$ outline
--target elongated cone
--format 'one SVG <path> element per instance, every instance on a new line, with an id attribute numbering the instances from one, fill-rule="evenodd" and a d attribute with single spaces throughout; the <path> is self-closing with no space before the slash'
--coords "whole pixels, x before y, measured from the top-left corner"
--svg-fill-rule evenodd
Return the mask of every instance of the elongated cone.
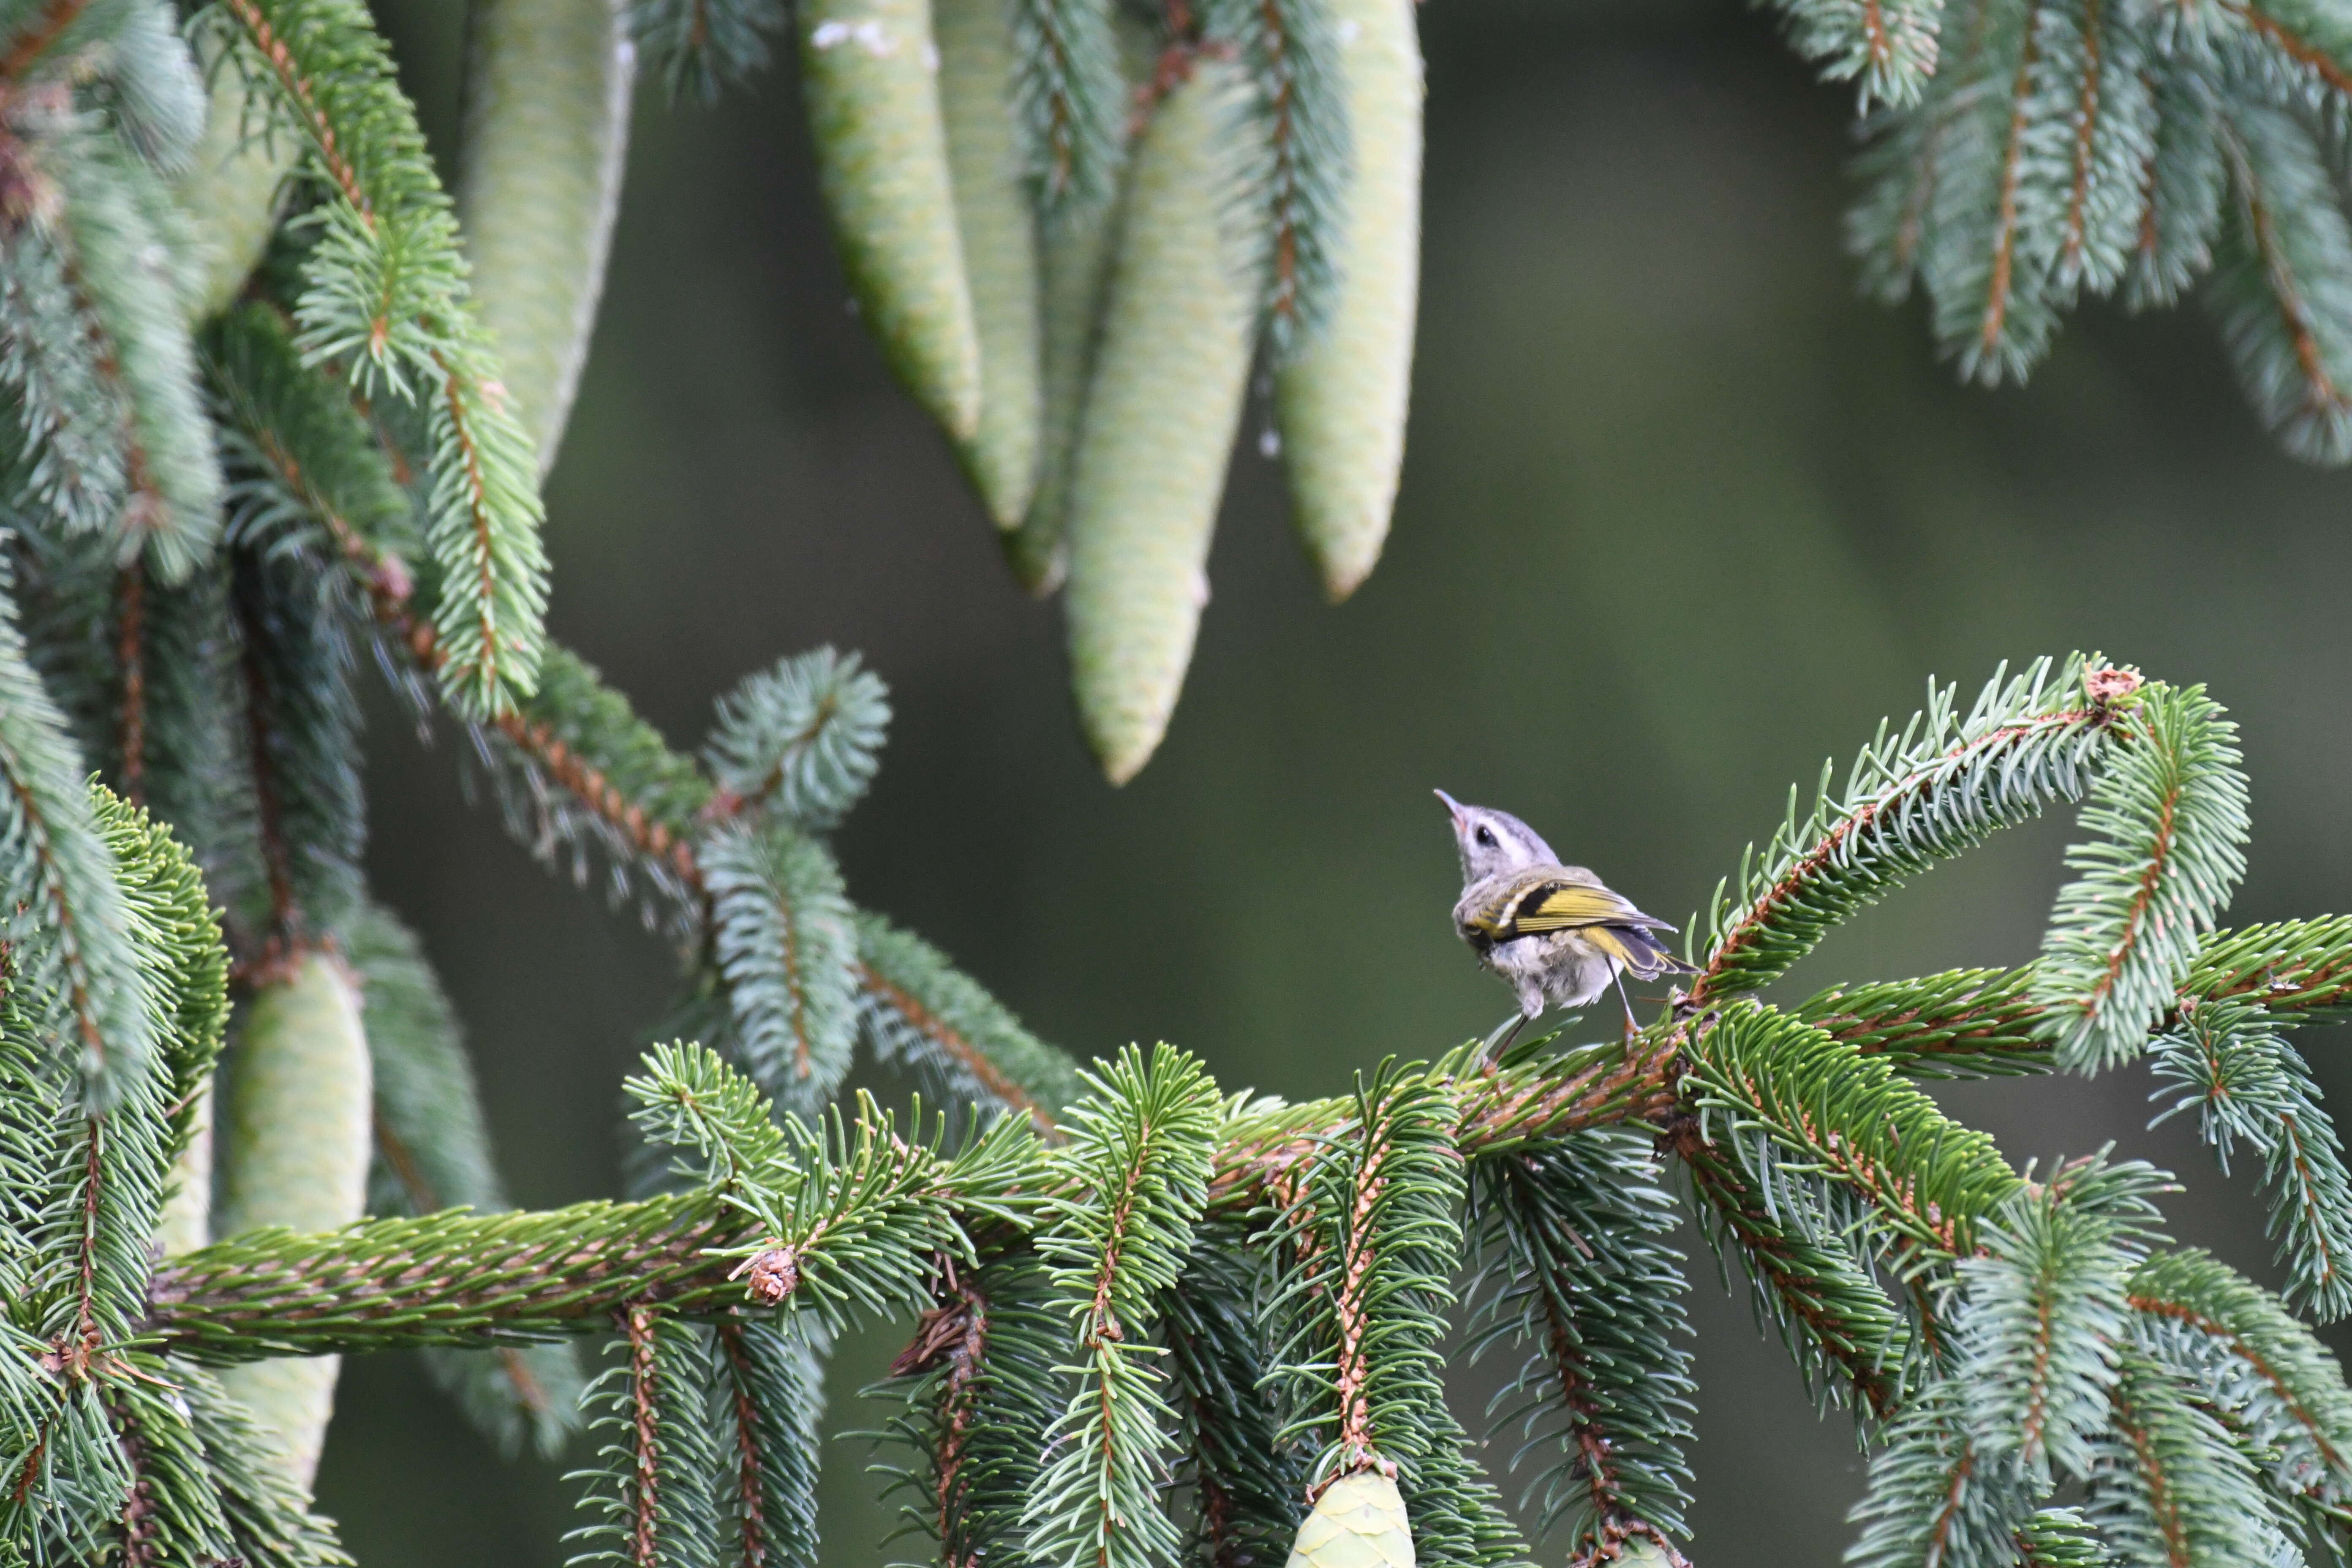
<path id="1" fill-rule="evenodd" d="M 339 960 L 313 951 L 296 959 L 285 977 L 262 987 L 247 1008 L 226 1059 L 215 1152 L 222 1165 L 217 1213 L 222 1236 L 269 1225 L 308 1232 L 341 1227 L 363 1215 L 371 1151 L 372 1074 L 357 987 Z M 331 1414 L 339 1357 L 278 1358 L 229 1370 L 223 1379 L 261 1422 L 278 1434 L 288 1475 L 308 1490 Z"/>
<path id="2" fill-rule="evenodd" d="M 981 356 L 960 238 L 937 80 L 939 64 L 929 0 L 809 0 L 798 7 L 804 88 L 822 184 L 842 261 L 863 313 L 898 377 L 958 443 L 976 436 L 981 398 Z"/>
<path id="3" fill-rule="evenodd" d="M 1118 203 L 1058 214 L 1047 223 L 1040 247 L 1043 300 L 1042 419 L 1036 484 L 1024 517 L 1003 542 L 1008 561 L 1022 586 L 1042 598 L 1058 589 L 1067 574 L 1066 527 L 1076 449 L 1101 327 L 1118 218 Z"/>
<path id="4" fill-rule="evenodd" d="M 1331 600 L 1344 599 L 1371 573 L 1391 522 L 1403 451 L 1417 300 L 1423 79 L 1412 0 L 1331 0 L 1351 119 L 1356 166 L 1347 202 L 1338 298 L 1323 335 L 1276 374 L 1275 410 L 1298 530 Z"/>
<path id="5" fill-rule="evenodd" d="M 585 359 L 604 280 L 625 165 L 635 56 L 622 5 L 612 0 L 474 0 L 468 17 L 468 51 L 457 201 L 478 312 L 498 343 L 501 381 L 520 423 L 536 443 L 541 475 L 551 468 Z"/>
<path id="6" fill-rule="evenodd" d="M 1286 1568 L 1414 1568 L 1416 1558 L 1406 1509 L 1395 1480 L 1377 1470 L 1365 1470 L 1339 1478 L 1327 1488 L 1297 1531 Z"/>
<path id="7" fill-rule="evenodd" d="M 213 1174 L 213 1085 L 209 1078 L 195 1092 L 190 1116 L 188 1140 L 174 1161 L 163 1208 L 158 1223 L 156 1241 L 163 1256 L 172 1257 L 198 1248 L 209 1243 Z"/>
<path id="8" fill-rule="evenodd" d="M 1102 332 L 1075 460 L 1069 525 L 1068 622 L 1074 679 L 1082 725 L 1111 783 L 1123 784 L 1144 765 L 1161 739 L 1180 692 L 1207 595 L 1205 562 L 1250 368 L 1255 297 L 1248 237 L 1236 235 L 1224 166 L 1233 148 L 1237 69 L 1231 63 L 1204 58 L 1160 103 L 1137 149 Z"/>
<path id="9" fill-rule="evenodd" d="M 293 170 L 299 152 L 299 138 L 282 126 L 269 137 L 261 136 L 263 105 L 250 105 L 242 75 L 232 64 L 207 62 L 211 83 L 205 133 L 177 184 L 180 204 L 194 228 L 204 279 L 190 319 L 204 321 L 234 301 L 262 256 L 277 221 L 283 183 Z"/>
<path id="10" fill-rule="evenodd" d="M 1035 486 L 1041 412 L 1038 257 L 1034 226 L 1022 180 L 1010 88 L 1013 70 L 1010 16 L 1004 0 L 934 0 L 934 23 L 940 59 L 939 91 L 955 194 L 956 212 L 981 357 L 981 396 L 977 428 L 971 438 L 958 443 L 959 456 L 989 515 L 1000 529 L 1014 529 L 1026 512 Z"/>

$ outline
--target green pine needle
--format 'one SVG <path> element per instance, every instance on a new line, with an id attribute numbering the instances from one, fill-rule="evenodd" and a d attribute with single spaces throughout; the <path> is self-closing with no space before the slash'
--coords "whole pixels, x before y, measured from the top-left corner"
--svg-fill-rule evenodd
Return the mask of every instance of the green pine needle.
<path id="1" fill-rule="evenodd" d="M 837 825 L 865 793 L 876 771 L 890 713 L 887 687 L 852 654 L 845 657 L 827 647 L 782 660 L 775 668 L 749 677 L 718 704 L 718 721 L 707 750 L 710 770 L 730 809 L 771 812 L 803 833 L 824 833 Z"/>
<path id="2" fill-rule="evenodd" d="M 1224 1117 L 1214 1084 L 1194 1058 L 1162 1044 L 1147 1055 L 1131 1045 L 1087 1080 L 1092 1092 L 1065 1119 L 1071 1142 L 1059 1158 L 1073 1178 L 1073 1191 L 1048 1203 L 1037 1242 L 1070 1329 L 1076 1387 L 1046 1435 L 1049 1460 L 1024 1511 L 1032 1558 L 1045 1568 L 1144 1568 L 1171 1557 L 1181 1542 L 1160 1493 L 1170 1472 L 1172 1421 L 1153 1346 L 1144 1336 L 1155 1319 L 1157 1301 L 1180 1278 L 1205 1199 L 1212 1155 Z"/>
<path id="3" fill-rule="evenodd" d="M 2137 1058 L 2148 1031 L 2172 1006 L 2177 987 L 2194 960 L 2200 934 L 2210 931 L 2243 873 L 2248 824 L 2246 789 L 2232 725 L 2200 687 L 2179 689 L 2158 683 L 2123 700 L 2107 764 L 2095 782 L 2081 819 L 2096 839 L 2070 848 L 2065 862 L 2080 878 L 2061 889 L 2034 974 L 2033 999 L 2054 1015 L 2042 1025 L 2063 1068 L 2088 1072 Z"/>
<path id="4" fill-rule="evenodd" d="M 391 395 L 424 413 L 425 545 L 439 578 L 434 615 L 442 691 L 463 716 L 483 721 L 509 711 L 537 688 L 547 587 L 535 455 L 499 387 L 495 353 L 471 311 L 454 217 L 381 37 L 355 0 L 218 0 L 197 21 L 306 151 L 305 171 L 323 200 L 294 312 L 306 360 L 335 365 L 364 395 Z"/>

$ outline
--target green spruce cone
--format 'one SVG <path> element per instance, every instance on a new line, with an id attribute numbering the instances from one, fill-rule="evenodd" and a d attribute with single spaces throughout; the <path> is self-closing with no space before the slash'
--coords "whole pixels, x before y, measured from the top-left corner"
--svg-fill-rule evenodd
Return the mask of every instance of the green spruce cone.
<path id="1" fill-rule="evenodd" d="M 928 0 L 812 0 L 799 9 L 803 79 L 821 182 L 845 272 L 864 313 L 898 377 L 959 444 L 978 434 L 982 389 L 981 353 L 957 220 L 937 78 L 940 64 Z"/>
<path id="2" fill-rule="evenodd" d="M 1059 588 L 1067 573 L 1066 526 L 1075 454 L 1098 340 L 1119 214 L 1116 203 L 1065 210 L 1047 222 L 1040 247 L 1044 321 L 1042 345 L 1042 425 L 1036 483 L 1026 515 L 1003 542 L 1007 559 L 1019 583 L 1033 595 L 1045 597 Z"/>
<path id="3" fill-rule="evenodd" d="M 241 72 L 231 63 L 213 65 L 205 132 L 176 183 L 180 203 L 194 228 L 203 271 L 201 287 L 191 320 L 206 321 L 233 304 L 263 255 L 278 217 L 282 184 L 297 163 L 301 142 L 292 131 L 281 126 L 269 137 L 259 134 L 266 105 L 251 104 Z"/>
<path id="4" fill-rule="evenodd" d="M 1416 1556 L 1406 1509 L 1395 1479 L 1374 1468 L 1339 1477 L 1327 1487 L 1298 1530 L 1286 1568 L 1414 1568 Z"/>
<path id="5" fill-rule="evenodd" d="M 372 1076 L 358 987 L 339 959 L 313 951 L 293 960 L 285 977 L 263 987 L 247 1005 L 229 1058 L 219 1123 L 219 1233 L 225 1237 L 261 1226 L 280 1226 L 303 1233 L 335 1229 L 362 1216 L 371 1156 Z M 306 1489 L 310 1485 L 332 1409 L 337 1357 L 268 1360 L 224 1373 L 224 1383 L 279 1440 L 288 1475 Z"/>
<path id="6" fill-rule="evenodd" d="M 1417 300 L 1423 78 L 1412 0 L 1332 0 L 1354 139 L 1355 163 L 1339 254 L 1341 282 L 1327 330 L 1276 375 L 1275 415 L 1294 501 L 1294 520 L 1331 601 L 1345 599 L 1374 568 L 1390 525 L 1403 450 Z"/>
<path id="7" fill-rule="evenodd" d="M 1010 90 L 1013 73 L 1010 17 L 1003 0 L 936 0 L 933 15 L 940 61 L 938 88 L 954 190 L 956 213 L 981 358 L 981 397 L 976 432 L 957 443 L 960 458 L 992 520 L 1002 529 L 1015 529 L 1027 510 L 1035 487 L 1041 413 L 1037 234 L 1023 183 Z"/>
<path id="8" fill-rule="evenodd" d="M 469 11 L 463 138 L 457 199 L 478 317 L 497 342 L 502 381 L 519 422 L 535 442 L 541 476 L 551 468 L 587 353 L 603 282 L 625 166 L 635 58 L 622 7 L 610 0 L 475 0 Z"/>
<path id="9" fill-rule="evenodd" d="M 1232 151 L 1236 68 L 1206 57 L 1160 103 L 1138 147 L 1099 346 L 1075 459 L 1070 510 L 1068 620 L 1074 679 L 1082 725 L 1110 781 L 1122 784 L 1146 763 L 1162 737 L 1180 692 L 1208 591 L 1204 565 L 1246 387 L 1256 303 L 1247 237 L 1237 235 L 1224 165 Z"/>
<path id="10" fill-rule="evenodd" d="M 174 1159 L 155 1242 L 164 1257 L 173 1257 L 200 1248 L 211 1240 L 210 1217 L 213 1181 L 213 1089 L 209 1080 L 196 1091 L 190 1112 L 188 1138 Z"/>

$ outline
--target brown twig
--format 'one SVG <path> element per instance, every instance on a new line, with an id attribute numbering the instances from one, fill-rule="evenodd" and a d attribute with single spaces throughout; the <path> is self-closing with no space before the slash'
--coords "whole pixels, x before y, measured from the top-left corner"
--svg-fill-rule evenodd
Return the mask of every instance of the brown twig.
<path id="1" fill-rule="evenodd" d="M 633 1479 L 628 1498 L 633 1512 L 631 1555 L 637 1568 L 658 1568 L 662 1559 L 658 1525 L 661 1479 L 658 1433 L 660 1392 L 655 1345 L 656 1315 L 651 1307 L 639 1302 L 626 1307 L 618 1315 L 629 1346 L 633 1448 Z"/>
<path id="2" fill-rule="evenodd" d="M 146 741 L 145 603 L 143 565 L 135 557 L 118 573 L 118 618 L 117 658 L 122 678 L 119 727 L 120 760 L 119 775 L 124 797 L 134 805 L 143 805 Z"/>

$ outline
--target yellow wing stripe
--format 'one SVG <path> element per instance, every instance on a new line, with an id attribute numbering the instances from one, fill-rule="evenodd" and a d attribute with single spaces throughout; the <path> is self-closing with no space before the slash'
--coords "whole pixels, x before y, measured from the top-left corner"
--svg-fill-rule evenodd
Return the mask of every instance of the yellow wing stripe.
<path id="1" fill-rule="evenodd" d="M 1654 923 L 1624 899 L 1603 888 L 1556 883 L 1537 889 L 1520 904 L 1514 923 L 1522 933 L 1603 925 L 1645 925 Z"/>

